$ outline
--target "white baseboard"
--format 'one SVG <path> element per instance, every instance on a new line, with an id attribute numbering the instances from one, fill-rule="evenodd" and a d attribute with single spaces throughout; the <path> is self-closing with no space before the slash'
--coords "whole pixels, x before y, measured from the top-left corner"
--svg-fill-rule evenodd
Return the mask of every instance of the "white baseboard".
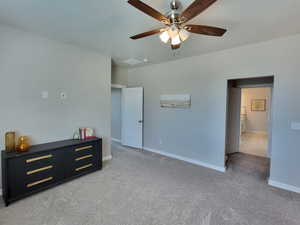
<path id="1" fill-rule="evenodd" d="M 275 181 L 269 179 L 268 182 L 269 185 L 275 187 L 286 190 L 298 193 L 300 193 L 300 188 L 292 185 L 290 185 L 283 183 Z"/>
<path id="2" fill-rule="evenodd" d="M 115 138 L 111 138 L 112 141 L 116 142 L 121 143 L 121 140 Z"/>
<path id="3" fill-rule="evenodd" d="M 110 156 L 103 157 L 102 161 L 107 161 L 112 160 L 112 155 L 108 155 Z"/>
<path id="4" fill-rule="evenodd" d="M 144 146 L 143 150 L 158 154 L 172 158 L 183 161 L 200 166 L 216 170 L 224 173 L 226 171 L 225 167 L 221 167 L 217 166 L 211 164 L 196 160 L 181 156 L 174 154 L 161 151 L 145 147 Z"/>

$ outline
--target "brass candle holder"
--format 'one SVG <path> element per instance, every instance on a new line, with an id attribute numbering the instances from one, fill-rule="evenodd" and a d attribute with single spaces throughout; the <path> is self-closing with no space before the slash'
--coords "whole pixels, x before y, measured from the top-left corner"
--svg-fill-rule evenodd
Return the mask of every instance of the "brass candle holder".
<path id="1" fill-rule="evenodd" d="M 30 146 L 29 142 L 29 138 L 26 136 L 20 136 L 18 140 L 17 152 L 19 153 L 26 152 L 29 150 Z"/>

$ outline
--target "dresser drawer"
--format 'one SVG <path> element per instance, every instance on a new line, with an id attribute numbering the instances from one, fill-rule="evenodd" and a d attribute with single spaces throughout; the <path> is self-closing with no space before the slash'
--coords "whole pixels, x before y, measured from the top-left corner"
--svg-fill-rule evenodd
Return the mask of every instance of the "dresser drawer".
<path id="1" fill-rule="evenodd" d="M 58 180 L 62 180 L 64 176 L 63 171 L 64 170 L 62 161 L 63 159 L 63 153 L 58 150 L 47 153 L 39 154 L 34 154 L 29 156 L 16 158 L 8 160 L 8 170 L 9 184 L 8 188 L 10 196 L 16 197 L 25 193 L 42 187 Z"/>
<path id="2" fill-rule="evenodd" d="M 73 153 L 73 157 L 80 157 L 86 155 L 91 154 L 95 155 L 99 149 L 97 149 L 97 145 L 94 143 L 90 143 L 88 144 L 75 146 L 72 149 Z"/>
<path id="3" fill-rule="evenodd" d="M 48 165 L 50 166 L 40 168 L 35 170 L 29 170 L 21 173 L 16 171 L 10 171 L 9 182 L 9 192 L 10 196 L 12 196 L 16 197 L 25 193 L 30 192 L 50 184 L 60 179 L 61 179 L 61 177 L 58 172 L 57 166 L 55 165 Z"/>
<path id="4" fill-rule="evenodd" d="M 77 146 L 77 147 L 73 149 L 74 153 L 71 158 L 72 162 L 71 171 L 70 170 L 71 175 L 76 175 L 90 171 L 94 170 L 99 167 L 100 155 L 99 146 L 95 143 L 91 143 L 87 145 Z"/>
<path id="5" fill-rule="evenodd" d="M 29 159 L 25 159 L 25 161 L 24 170 L 20 170 L 20 172 L 22 172 L 24 176 L 27 175 L 27 176 L 30 175 L 34 174 L 39 173 L 46 170 L 54 170 L 58 169 L 59 165 L 58 166 L 58 161 L 60 161 L 60 154 L 58 154 L 54 152 L 47 154 L 46 155 L 30 157 Z M 36 161 L 31 161 L 33 162 L 27 161 L 32 159 L 39 159 Z M 48 157 L 50 158 L 45 158 Z"/>
<path id="6" fill-rule="evenodd" d="M 94 159 L 90 159 L 88 160 L 87 160 L 83 162 L 77 163 L 73 168 L 72 175 L 80 175 L 80 174 L 95 170 L 96 170 L 97 166 L 97 161 Z"/>
<path id="7" fill-rule="evenodd" d="M 10 192 L 9 190 L 10 196 L 16 197 L 24 194 L 30 192 L 40 189 L 58 181 L 57 176 L 56 178 L 55 173 L 51 172 L 46 172 L 48 173 L 44 173 L 38 174 L 33 177 L 28 177 L 15 183 L 14 184 L 14 185 L 10 187 Z"/>
<path id="8" fill-rule="evenodd" d="M 18 177 L 22 177 L 33 174 L 38 173 L 42 171 L 51 169 L 55 170 L 60 168 L 59 167 L 63 166 L 64 165 L 59 163 L 63 160 L 63 152 L 59 150 L 50 152 L 46 153 L 40 154 L 35 154 L 25 157 L 20 157 L 9 160 L 8 165 L 9 171 L 14 173 L 14 175 Z"/>

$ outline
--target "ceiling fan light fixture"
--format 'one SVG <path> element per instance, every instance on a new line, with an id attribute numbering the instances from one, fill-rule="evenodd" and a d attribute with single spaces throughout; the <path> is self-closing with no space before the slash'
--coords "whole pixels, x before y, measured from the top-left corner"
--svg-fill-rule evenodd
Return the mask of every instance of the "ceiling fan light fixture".
<path id="1" fill-rule="evenodd" d="M 171 44 L 174 45 L 179 45 L 181 43 L 180 36 L 178 35 L 174 37 L 171 39 Z"/>
<path id="2" fill-rule="evenodd" d="M 190 34 L 187 30 L 183 29 L 182 28 L 179 32 L 179 34 L 181 41 L 184 41 L 188 39 Z"/>
<path id="3" fill-rule="evenodd" d="M 171 38 L 175 38 L 173 37 L 178 36 L 178 33 L 179 31 L 176 25 L 174 24 L 168 29 L 168 33 L 170 37 Z"/>
<path id="4" fill-rule="evenodd" d="M 168 35 L 168 31 L 165 31 L 159 36 L 162 42 L 167 43 L 168 43 L 168 42 L 170 38 L 169 33 Z"/>
<path id="5" fill-rule="evenodd" d="M 143 2 L 143 0 L 127 0 L 129 4 L 146 14 L 152 17 L 160 22 L 164 24 L 164 27 L 157 29 L 152 30 L 130 37 L 131 39 L 135 40 L 147 37 L 155 34 L 159 34 L 161 41 L 165 43 L 171 43 L 171 48 L 174 50 L 180 48 L 182 42 L 188 39 L 191 33 L 203 35 L 222 37 L 227 29 L 203 25 L 185 24 L 200 14 L 218 0 L 195 0 L 185 9 L 181 11 L 182 5 L 178 0 L 170 0 L 171 2 L 170 6 L 171 10 L 165 14 L 163 14 Z"/>

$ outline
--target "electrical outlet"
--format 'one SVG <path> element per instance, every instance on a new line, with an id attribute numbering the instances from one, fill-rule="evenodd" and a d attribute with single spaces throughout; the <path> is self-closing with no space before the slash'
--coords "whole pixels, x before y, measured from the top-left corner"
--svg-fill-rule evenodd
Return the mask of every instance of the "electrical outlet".
<path id="1" fill-rule="evenodd" d="M 161 146 L 163 142 L 161 138 L 159 139 L 159 143 Z"/>

